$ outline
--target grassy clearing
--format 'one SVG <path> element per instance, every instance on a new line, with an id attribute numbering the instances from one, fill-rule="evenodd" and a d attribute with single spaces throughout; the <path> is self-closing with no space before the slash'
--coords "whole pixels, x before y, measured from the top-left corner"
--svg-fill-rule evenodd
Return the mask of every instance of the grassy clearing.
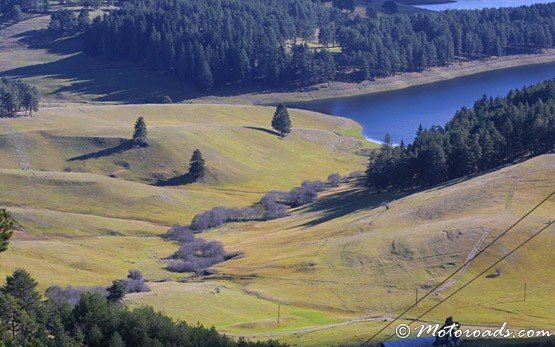
<path id="1" fill-rule="evenodd" d="M 125 277 L 129 269 L 140 269 L 146 277 L 152 279 L 170 278 L 177 279 L 164 269 L 159 259 L 169 256 L 175 249 L 176 245 L 163 241 L 160 237 L 110 236 L 99 236 L 68 239 L 16 239 L 11 242 L 9 250 L 2 254 L 2 265 L 0 269 L 0 276 L 3 278 L 17 268 L 25 268 L 38 280 L 41 291 L 54 284 L 78 286 L 95 285 L 107 285 L 115 279 Z"/>
<path id="2" fill-rule="evenodd" d="M 342 135 L 346 130 L 351 135 L 358 126 L 353 121 L 306 112 L 291 111 L 295 132 L 282 141 L 268 129 L 274 108 L 246 106 L 161 105 L 99 106 L 70 105 L 44 108 L 32 118 L 0 119 L 0 206 L 7 206 L 16 219 L 19 229 L 8 252 L 1 254 L 0 277 L 22 266 L 30 271 L 44 287 L 54 284 L 90 285 L 110 283 L 113 279 L 123 277 L 130 268 L 139 268 L 149 280 L 178 279 L 185 276 L 175 276 L 164 270 L 162 259 L 176 250 L 176 245 L 158 237 L 174 223 L 188 224 L 195 213 L 217 206 L 247 206 L 257 201 L 267 191 L 273 189 L 289 189 L 305 179 L 325 178 L 332 172 L 346 173 L 364 168 L 365 158 L 356 154 L 363 146 L 359 135 L 354 138 Z M 187 172 L 189 158 L 195 148 L 201 148 L 207 162 L 208 174 L 203 182 L 188 185 L 158 186 L 152 184 L 177 177 Z M 147 120 L 151 145 L 146 148 L 119 148 L 121 142 L 130 137 L 134 121 L 139 114 Z M 32 170 L 20 170 L 22 160 L 28 164 Z"/>
<path id="3" fill-rule="evenodd" d="M 484 232 L 489 232 L 489 241 L 550 193 L 555 183 L 549 173 L 554 166 L 555 155 L 546 155 L 469 181 L 412 195 L 405 198 L 388 195 L 368 197 L 367 193 L 356 189 L 340 190 L 299 211 L 286 219 L 269 222 L 229 225 L 205 235 L 224 242 L 228 249 L 245 251 L 245 257 L 217 265 L 223 275 L 246 279 L 241 281 L 247 291 L 257 297 L 291 305 L 350 315 L 393 316 L 414 302 L 415 287 L 419 287 L 421 295 L 426 292 L 426 287 L 436 284 L 462 262 Z M 555 304 L 553 300 L 553 283 L 544 279 L 553 277 L 553 269 L 544 265 L 555 261 L 551 250 L 555 244 L 553 228 L 499 265 L 503 275 L 495 278 L 482 277 L 423 319 L 439 322 L 451 315 L 464 324 L 481 324 L 495 327 L 506 320 L 511 327 L 554 328 L 550 313 Z M 553 217 L 555 201 L 551 200 L 494 247 L 483 254 L 451 288 L 431 297 L 407 316 L 415 317 L 510 250 Z M 363 329 L 354 324 L 285 339 L 296 339 L 299 345 L 317 345 L 323 338 L 332 343 L 356 342 L 356 337 Z M 522 301 L 523 284 L 527 282 L 528 294 L 526 302 Z M 388 210 L 380 206 L 384 201 L 390 201 Z"/>
<path id="4" fill-rule="evenodd" d="M 14 133 L 22 133 L 32 170 L 61 172 L 69 168 L 74 172 L 110 175 L 118 178 L 146 183 L 167 180 L 187 173 L 189 157 L 195 148 L 200 148 L 206 158 L 209 174 L 202 189 L 232 189 L 258 193 L 271 189 L 283 189 L 299 183 L 303 178 L 316 178 L 325 179 L 329 173 L 336 171 L 344 173 L 364 167 L 365 158 L 352 154 L 368 145 L 361 138 L 359 125 L 347 119 L 325 116 L 310 112 L 292 111 L 293 134 L 282 141 L 268 128 L 274 111 L 271 107 L 187 105 L 141 105 L 137 106 L 77 106 L 44 108 L 34 118 L 6 120 L 0 122 L 0 141 L 5 144 L 0 151 L 0 159 L 7 164 L 3 168 L 19 169 L 13 141 Z M 120 148 L 121 141 L 130 137 L 134 120 L 140 115 L 145 116 L 152 146 L 145 148 Z"/>
<path id="5" fill-rule="evenodd" d="M 246 330 L 253 333 L 260 332 L 267 333 L 278 332 L 285 333 L 308 325 L 331 324 L 341 322 L 340 318 L 325 312 L 286 305 L 280 305 L 280 323 L 277 322 L 278 305 L 274 302 L 253 296 L 241 290 L 239 285 L 229 282 L 189 283 L 166 282 L 154 284 L 150 287 L 154 290 L 148 293 L 137 293 L 126 297 L 126 304 L 133 306 L 148 304 L 161 308 L 165 313 L 173 317 L 186 320 L 193 323 L 197 321 L 218 326 L 227 332 L 242 334 Z"/>

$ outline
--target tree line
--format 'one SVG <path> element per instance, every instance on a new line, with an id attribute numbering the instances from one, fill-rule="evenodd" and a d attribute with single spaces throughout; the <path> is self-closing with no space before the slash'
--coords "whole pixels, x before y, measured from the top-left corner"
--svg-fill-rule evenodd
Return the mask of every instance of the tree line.
<path id="1" fill-rule="evenodd" d="M 555 27 L 555 3 L 510 8 L 497 8 L 469 11 L 426 12 L 407 15 L 380 16 L 372 19 L 355 18 L 351 20 L 346 18 L 337 27 L 335 38 L 342 50 L 338 63 L 344 67 L 351 67 L 357 71 L 361 79 L 372 77 L 388 76 L 399 72 L 420 71 L 433 66 L 445 66 L 459 59 L 475 60 L 487 57 L 537 52 L 542 49 L 554 47 Z"/>
<path id="2" fill-rule="evenodd" d="M 66 300 L 64 292 L 58 289 L 47 291 L 47 300 L 42 300 L 37 289 L 37 283 L 26 270 L 18 269 L 6 278 L 6 284 L 0 288 L 0 343 L 4 346 L 54 346 L 59 347 L 72 346 L 109 347 L 142 346 L 146 347 L 159 346 L 246 346 L 285 346 L 277 342 L 249 342 L 242 339 L 236 341 L 219 333 L 213 328 L 206 328 L 200 325 L 193 326 L 183 322 L 177 322 L 150 307 L 143 307 L 131 310 L 116 301 L 109 300 L 101 294 L 93 291 L 80 293 L 78 302 L 72 303 Z"/>
<path id="3" fill-rule="evenodd" d="M 413 189 L 438 184 L 450 179 L 466 176 L 494 169 L 524 157 L 546 153 L 555 149 L 555 78 L 522 89 L 512 90 L 504 97 L 489 98 L 485 96 L 476 102 L 472 108 L 461 108 L 444 127 L 433 125 L 430 129 L 418 128 L 413 144 L 406 146 L 402 143 L 398 146 L 394 146 L 390 136 L 386 135 L 381 149 L 372 155 L 367 172 L 367 185 L 380 190 L 397 189 Z"/>
<path id="4" fill-rule="evenodd" d="M 232 0 L 218 1 L 186 0 L 137 0 L 124 4 L 118 11 L 94 20 L 84 36 L 84 52 L 95 55 L 101 55 L 110 60 L 126 59 L 144 61 L 150 69 L 166 71 L 182 81 L 192 83 L 201 89 L 207 90 L 213 86 L 237 82 L 247 85 L 255 81 L 275 86 L 282 81 L 298 77 L 310 69 L 317 76 L 322 75 L 313 71 L 321 69 L 331 69 L 327 64 L 334 60 L 328 52 L 314 53 L 306 47 L 294 45 L 292 49 L 285 43 L 289 40 L 312 37 L 326 9 L 310 0 L 287 0 L 281 1 L 261 0 Z"/>
<path id="5" fill-rule="evenodd" d="M 33 111 L 38 111 L 38 107 L 40 99 L 37 88 L 17 79 L 10 79 L 3 76 L 0 80 L 0 116 L 14 116 L 23 110 L 27 112 L 31 116 Z"/>
<path id="6" fill-rule="evenodd" d="M 95 18 L 84 35 L 84 52 L 102 56 L 106 59 L 143 61 L 152 70 L 165 71 L 183 82 L 191 83 L 204 90 L 232 83 L 244 86 L 256 84 L 270 86 L 311 84 L 332 81 L 337 78 L 350 79 L 366 79 L 410 71 L 418 71 L 435 66 L 444 66 L 461 59 L 480 59 L 485 57 L 534 52 L 554 46 L 555 26 L 555 4 L 537 4 L 525 7 L 465 11 L 429 12 L 364 17 L 350 15 L 336 8 L 327 8 L 320 3 L 308 0 L 284 1 L 227 0 L 210 2 L 199 0 L 136 0 L 124 4 L 120 10 Z M 321 48 L 314 49 L 298 40 L 310 41 L 317 32 Z M 329 53 L 329 45 L 339 45 L 340 53 Z"/>

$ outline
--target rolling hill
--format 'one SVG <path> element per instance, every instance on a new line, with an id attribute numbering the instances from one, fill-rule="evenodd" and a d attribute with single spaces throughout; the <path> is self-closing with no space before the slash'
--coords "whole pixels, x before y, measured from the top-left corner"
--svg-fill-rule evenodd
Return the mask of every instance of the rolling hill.
<path id="1" fill-rule="evenodd" d="M 171 277 L 159 260 L 175 251 L 177 246 L 158 237 L 175 223 L 187 224 L 195 214 L 218 205 L 243 207 L 258 201 L 263 194 L 272 189 L 289 189 L 305 179 L 324 179 L 333 172 L 347 173 L 363 169 L 366 159 L 357 153 L 373 146 L 361 138 L 359 125 L 349 120 L 300 111 L 292 111 L 293 134 L 282 140 L 268 128 L 274 108 L 247 106 L 165 105 L 117 106 L 75 106 L 44 108 L 31 118 L 0 118 L 0 181 L 3 188 L 0 194 L 0 205 L 8 207 L 17 221 L 20 230 L 15 237 L 8 252 L 3 255 L 2 276 L 18 267 L 26 267 L 44 287 L 56 283 L 77 285 L 106 284 L 135 267 L 141 268 L 151 280 Z M 195 148 L 201 148 L 207 163 L 207 175 L 201 183 L 185 184 L 180 179 L 187 171 L 190 157 Z M 150 146 L 142 148 L 125 146 L 137 115 L 145 116 L 149 132 Z"/>
<path id="2" fill-rule="evenodd" d="M 491 240 L 536 204 L 552 192 L 555 182 L 551 173 L 555 167 L 555 154 L 538 157 L 516 165 L 462 182 L 452 182 L 444 186 L 410 195 L 374 194 L 354 185 L 326 193 L 314 204 L 294 210 L 289 217 L 273 221 L 229 224 L 203 235 L 223 242 L 228 250 L 246 252 L 244 257 L 217 265 L 218 275 L 201 283 L 174 284 L 170 282 L 158 284 L 153 293 L 131 295 L 128 301 L 133 304 L 147 302 L 175 317 L 212 322 L 222 331 L 259 337 L 278 337 L 295 345 L 334 345 L 342 343 L 359 343 L 376 331 L 382 323 L 413 303 L 417 287 L 421 296 L 462 264 L 471 253 Z M 451 314 L 466 327 L 472 325 L 495 326 L 504 320 L 509 326 L 554 329 L 551 319 L 553 284 L 544 279 L 553 277 L 552 268 L 543 266 L 554 262 L 555 229 L 551 228 L 499 265 L 500 277 L 493 273 L 480 279 L 423 319 L 438 322 Z M 506 253 L 553 218 L 555 200 L 551 199 L 483 254 L 447 287 L 423 302 L 405 318 L 415 317 Z M 234 309 L 226 310 L 236 304 L 249 312 L 264 312 L 268 302 L 282 305 L 281 324 L 276 324 L 276 311 L 244 317 Z M 213 302 L 207 296 L 230 303 L 201 306 L 206 310 L 199 311 L 187 309 L 189 302 Z M 526 302 L 522 301 L 525 282 L 528 289 Z M 312 320 L 300 319 L 298 315 L 311 316 Z M 242 304 L 248 298 L 254 302 Z"/>

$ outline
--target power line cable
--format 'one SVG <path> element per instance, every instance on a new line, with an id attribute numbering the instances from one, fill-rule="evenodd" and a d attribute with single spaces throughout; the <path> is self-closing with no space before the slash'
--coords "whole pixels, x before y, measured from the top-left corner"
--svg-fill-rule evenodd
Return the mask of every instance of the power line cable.
<path id="1" fill-rule="evenodd" d="M 479 274 L 474 277 L 462 286 L 445 298 L 440 301 L 435 305 L 426 311 L 416 318 L 410 320 L 409 325 L 420 319 L 425 315 L 433 310 L 453 296 L 472 283 L 505 259 L 522 247 L 536 237 L 545 230 L 555 223 L 554 221 L 550 221 L 547 225 L 534 234 L 504 256 L 495 262 Z M 382 342 L 385 342 L 395 335 L 391 335 Z"/>
<path id="2" fill-rule="evenodd" d="M 511 230 L 523 220 L 531 214 L 554 195 L 555 195 L 555 191 L 554 191 L 536 205 L 508 228 L 493 240 L 475 255 L 464 263 L 458 268 L 454 272 L 433 288 L 413 304 L 405 310 L 395 318 L 365 341 L 362 345 L 365 345 L 371 341 L 381 333 L 388 328 L 395 322 L 401 318 L 419 303 L 430 295 L 441 286 L 454 276 L 462 269 L 484 252 L 501 238 L 507 234 Z"/>

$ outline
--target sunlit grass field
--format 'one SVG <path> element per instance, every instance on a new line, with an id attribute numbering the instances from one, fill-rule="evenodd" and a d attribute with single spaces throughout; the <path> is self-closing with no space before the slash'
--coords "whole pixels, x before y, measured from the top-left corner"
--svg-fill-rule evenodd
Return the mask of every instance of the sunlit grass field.
<path id="1" fill-rule="evenodd" d="M 177 277 L 164 270 L 162 259 L 175 251 L 177 245 L 162 240 L 160 236 L 174 223 L 188 224 L 196 213 L 218 206 L 243 207 L 257 202 L 264 193 L 273 189 L 289 189 L 307 179 L 326 179 L 329 174 L 336 172 L 343 174 L 364 169 L 366 158 L 356 153 L 368 146 L 360 135 L 351 137 L 358 125 L 350 120 L 291 110 L 294 131 L 288 138 L 280 139 L 269 127 L 274 109 L 269 107 L 239 106 L 167 105 L 97 106 L 70 105 L 69 106 L 44 108 L 33 116 L 0 120 L 0 205 L 8 207 L 18 223 L 18 230 L 8 252 L 2 254 L 1 276 L 18 267 L 25 267 L 38 279 L 43 288 L 51 284 L 104 285 L 125 275 L 130 268 L 139 268 L 151 280 Z M 192 184 L 163 184 L 187 173 L 190 156 L 196 147 L 201 149 L 207 163 L 207 175 L 202 181 Z M 148 125 L 150 147 L 125 147 L 120 151 L 118 146 L 131 137 L 135 119 L 140 115 L 144 116 Z M 21 170 L 21 166 L 28 166 L 31 170 Z"/>
<path id="2" fill-rule="evenodd" d="M 276 221 L 229 224 L 200 236 L 223 242 L 227 251 L 244 251 L 244 256 L 216 266 L 217 274 L 204 280 L 166 271 L 163 259 L 173 253 L 179 246 L 160 237 L 173 223 L 187 224 L 196 213 L 216 206 L 237 207 L 250 206 L 271 189 L 287 190 L 307 179 L 326 179 L 331 172 L 345 174 L 365 169 L 367 157 L 360 155 L 377 146 L 362 139 L 360 126 L 351 120 L 291 109 L 293 133 L 283 140 L 270 130 L 273 107 L 187 104 L 157 105 L 86 105 L 91 102 L 139 102 L 168 95 L 178 102 L 195 93 L 167 77 L 136 66 L 107 63 L 78 53 L 80 42 L 72 37 L 46 43 L 40 40 L 49 19 L 46 15 L 28 20 L 0 31 L 0 72 L 36 84 L 43 96 L 42 109 L 31 118 L 0 119 L 0 206 L 7 207 L 17 221 L 17 229 L 8 251 L 0 254 L 0 278 L 22 266 L 39 281 L 41 291 L 52 285 L 108 285 L 112 280 L 124 277 L 129 269 L 139 269 L 150 282 L 151 292 L 127 295 L 125 303 L 132 307 L 149 304 L 175 318 L 211 326 L 231 335 L 260 339 L 274 338 L 295 346 L 358 345 L 414 301 L 417 287 L 420 297 L 461 264 L 483 236 L 486 244 L 555 189 L 555 155 L 545 155 L 493 173 L 413 194 L 375 194 L 353 184 L 322 193 L 317 202 L 291 211 L 290 216 Z M 555 329 L 552 318 L 555 307 L 554 294 L 555 232 L 553 226 L 498 266 L 501 276 L 483 276 L 421 319 L 440 323 L 449 315 L 466 325 L 496 326 L 506 321 L 511 327 Z M 426 299 L 404 318 L 416 318 L 554 218 L 555 202 L 553 198 L 471 265 L 451 287 Z M 207 163 L 207 176 L 199 183 L 170 185 L 187 172 L 189 158 L 196 147 L 202 151 Z M 146 117 L 150 146 L 142 148 L 124 146 L 138 116 Z M 390 328 L 378 336 L 383 339 L 394 332 Z M 522 299 L 525 283 L 528 297 Z"/>

